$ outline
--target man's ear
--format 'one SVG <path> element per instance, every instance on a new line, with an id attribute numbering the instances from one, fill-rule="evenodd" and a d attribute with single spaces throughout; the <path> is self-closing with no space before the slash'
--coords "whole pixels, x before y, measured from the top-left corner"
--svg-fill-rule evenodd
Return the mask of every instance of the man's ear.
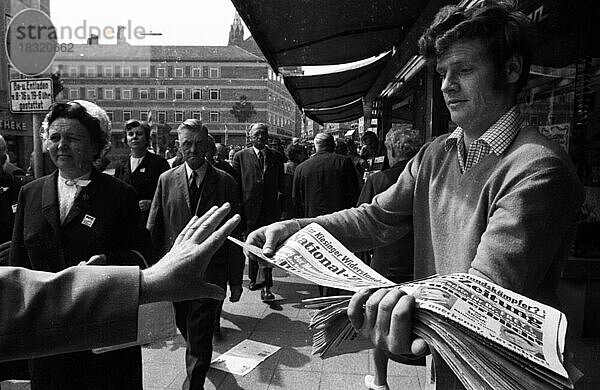
<path id="1" fill-rule="evenodd" d="M 513 55 L 507 62 L 505 66 L 505 70 L 506 80 L 508 84 L 516 83 L 519 79 L 523 70 L 523 61 L 522 56 L 518 55 Z"/>

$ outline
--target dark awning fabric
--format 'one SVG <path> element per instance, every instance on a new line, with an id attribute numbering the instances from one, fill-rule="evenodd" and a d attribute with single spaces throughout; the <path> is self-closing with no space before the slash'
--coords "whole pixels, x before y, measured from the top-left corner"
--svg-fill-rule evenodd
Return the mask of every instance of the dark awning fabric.
<path id="1" fill-rule="evenodd" d="M 373 0 L 366 1 L 340 0 L 284 1 L 279 0 L 231 0 L 265 56 L 276 72 L 283 66 L 326 65 L 348 63 L 371 57 L 388 50 L 394 43 L 401 41 L 428 2 L 426 1 Z"/>
<path id="2" fill-rule="evenodd" d="M 284 81 L 287 88 L 292 95 L 297 104 L 304 109 L 335 107 L 349 103 L 363 97 L 369 90 L 371 86 L 391 56 L 391 54 L 387 54 L 373 63 L 357 68 L 345 71 L 320 75 L 304 76 L 288 76 L 284 77 Z"/>
<path id="3" fill-rule="evenodd" d="M 305 110 L 304 112 L 309 118 L 322 125 L 324 123 L 337 123 L 348 122 L 359 118 L 363 116 L 363 110 L 362 99 L 350 104 L 343 106 L 329 109 L 315 110 Z"/>

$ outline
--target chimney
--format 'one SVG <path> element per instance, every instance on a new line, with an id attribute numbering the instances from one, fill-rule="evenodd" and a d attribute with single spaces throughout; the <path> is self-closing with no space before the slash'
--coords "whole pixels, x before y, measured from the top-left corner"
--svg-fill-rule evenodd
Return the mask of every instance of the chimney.
<path id="1" fill-rule="evenodd" d="M 124 26 L 118 26 L 117 39 L 117 44 L 124 44 L 126 43 L 125 34 L 124 32 L 126 27 Z"/>
<path id="2" fill-rule="evenodd" d="M 99 39 L 98 35 L 94 34 L 91 34 L 89 38 L 87 38 L 87 44 L 90 45 L 98 45 L 99 43 Z"/>

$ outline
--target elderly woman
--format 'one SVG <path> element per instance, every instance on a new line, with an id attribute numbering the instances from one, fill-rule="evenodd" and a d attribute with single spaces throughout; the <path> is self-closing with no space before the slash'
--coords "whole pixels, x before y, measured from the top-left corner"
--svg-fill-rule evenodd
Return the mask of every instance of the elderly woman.
<path id="1" fill-rule="evenodd" d="M 93 264 L 110 265 L 143 265 L 150 244 L 149 235 L 144 226 L 136 192 L 130 185 L 95 170 L 92 163 L 108 143 L 110 132 L 110 122 L 105 112 L 94 104 L 84 100 L 55 104 L 47 115 L 43 124 L 42 138 L 51 158 L 58 170 L 23 187 L 19 197 L 9 261 L 12 265 L 50 272 L 56 272 L 92 259 Z M 30 360 L 31 389 L 142 389 L 141 347 L 133 347 L 96 355 L 89 351 Z M 88 330 L 91 339 L 113 330 L 110 321 L 102 321 L 103 316 L 99 315 L 99 322 Z M 48 296 L 36 304 L 51 305 L 53 301 L 66 301 L 70 296 Z M 74 302 L 73 305 L 81 305 L 85 302 Z"/>

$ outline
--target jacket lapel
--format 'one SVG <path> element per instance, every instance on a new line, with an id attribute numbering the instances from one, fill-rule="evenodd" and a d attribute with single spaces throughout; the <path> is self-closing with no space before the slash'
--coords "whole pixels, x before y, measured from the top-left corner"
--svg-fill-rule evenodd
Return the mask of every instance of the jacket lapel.
<path id="1" fill-rule="evenodd" d="M 190 197 L 188 183 L 186 168 L 184 163 L 179 166 L 174 172 L 175 176 L 175 180 L 179 189 L 178 193 L 183 195 L 186 205 L 191 214 L 193 214 L 193 211 L 191 207 L 190 201 Z M 175 204 L 179 204 L 176 201 Z"/>
<path id="2" fill-rule="evenodd" d="M 42 213 L 44 217 L 53 229 L 56 235 L 58 235 L 60 231 L 60 220 L 57 187 L 57 181 L 58 169 L 51 175 L 45 177 L 42 190 Z"/>
<path id="3" fill-rule="evenodd" d="M 202 211 L 206 210 L 208 205 L 208 201 L 212 198 L 212 194 L 213 194 L 216 188 L 216 174 L 215 169 L 207 160 L 204 164 L 208 164 L 204 179 L 201 185 L 202 190 L 201 191 L 200 198 L 197 209 Z"/>

